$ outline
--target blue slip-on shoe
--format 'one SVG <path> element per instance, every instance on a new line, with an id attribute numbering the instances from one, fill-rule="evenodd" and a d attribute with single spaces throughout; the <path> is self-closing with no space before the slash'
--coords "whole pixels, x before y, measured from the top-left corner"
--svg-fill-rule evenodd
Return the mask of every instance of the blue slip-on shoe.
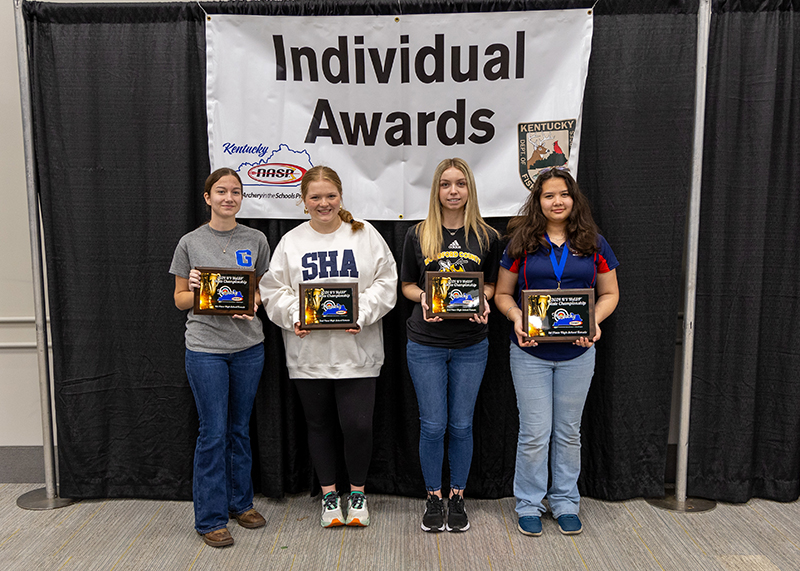
<path id="1" fill-rule="evenodd" d="M 574 535 L 582 532 L 582 524 L 577 514 L 565 514 L 557 517 L 559 528 L 562 534 L 569 535 Z"/>
<path id="2" fill-rule="evenodd" d="M 524 516 L 519 518 L 518 523 L 518 529 L 523 535 L 532 536 L 540 536 L 542 533 L 542 527 L 541 518 L 538 516 Z"/>

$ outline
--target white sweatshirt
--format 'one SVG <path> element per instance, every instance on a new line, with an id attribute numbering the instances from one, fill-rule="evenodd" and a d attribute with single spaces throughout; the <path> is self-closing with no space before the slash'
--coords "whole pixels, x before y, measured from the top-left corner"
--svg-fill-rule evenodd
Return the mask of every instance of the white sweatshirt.
<path id="1" fill-rule="evenodd" d="M 270 263 L 269 270 L 260 281 L 260 291 L 263 304 L 271 321 L 282 328 L 289 378 L 311 379 L 316 378 L 352 378 L 377 377 L 384 360 L 383 337 L 381 318 L 395 306 L 397 295 L 397 274 L 396 263 L 388 246 L 373 226 L 366 221 L 362 230 L 353 232 L 350 224 L 343 222 L 335 232 L 327 234 L 317 233 L 307 221 L 285 234 L 276 248 Z M 358 282 L 358 324 L 362 331 L 354 335 L 343 330 L 329 330 L 315 329 L 302 339 L 294 334 L 294 324 L 299 322 L 299 284 L 306 281 L 325 282 Z"/>

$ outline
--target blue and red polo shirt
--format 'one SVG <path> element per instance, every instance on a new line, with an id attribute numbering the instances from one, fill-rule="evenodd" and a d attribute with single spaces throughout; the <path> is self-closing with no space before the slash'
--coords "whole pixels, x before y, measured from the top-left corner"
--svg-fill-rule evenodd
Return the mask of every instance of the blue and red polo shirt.
<path id="1" fill-rule="evenodd" d="M 521 289 L 556 289 L 558 285 L 548 249 L 540 246 L 535 253 L 529 254 L 524 258 L 513 259 L 508 256 L 508 250 L 504 251 L 500 264 L 504 268 L 518 275 L 515 297 L 517 304 L 521 309 Z M 580 288 L 595 288 L 598 273 L 606 273 L 619 267 L 619 262 L 607 242 L 602 236 L 598 236 L 598 244 L 600 251 L 586 257 L 573 252 L 567 258 L 561 281 L 561 289 Z M 560 361 L 574 358 L 584 353 L 587 349 L 568 343 L 543 343 L 533 347 L 521 348 L 533 356 L 546 360 Z M 556 260 L 561 260 L 564 246 L 553 246 Z M 511 330 L 511 342 L 518 345 L 517 337 Z"/>

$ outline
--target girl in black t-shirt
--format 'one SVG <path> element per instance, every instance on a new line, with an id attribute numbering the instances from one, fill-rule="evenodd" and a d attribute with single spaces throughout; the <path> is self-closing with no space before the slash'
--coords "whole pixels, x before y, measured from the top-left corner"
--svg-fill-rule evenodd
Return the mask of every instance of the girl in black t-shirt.
<path id="1" fill-rule="evenodd" d="M 405 238 L 401 274 L 403 296 L 417 303 L 407 323 L 407 360 L 420 410 L 420 459 L 428 497 L 421 527 L 428 532 L 450 531 L 456 532 L 469 530 L 469 523 L 464 506 L 463 494 L 471 462 L 473 445 L 472 428 L 473 413 L 488 354 L 488 301 L 493 296 L 501 251 L 498 233 L 483 221 L 479 211 L 475 181 L 469 166 L 461 158 L 443 160 L 434 172 L 427 218 L 409 230 Z M 484 311 L 466 320 L 424 316 L 428 306 L 424 289 L 426 271 L 484 272 Z M 444 452 L 444 437 L 446 430 L 449 434 L 450 491 L 446 518 L 442 490 L 441 476 Z"/>

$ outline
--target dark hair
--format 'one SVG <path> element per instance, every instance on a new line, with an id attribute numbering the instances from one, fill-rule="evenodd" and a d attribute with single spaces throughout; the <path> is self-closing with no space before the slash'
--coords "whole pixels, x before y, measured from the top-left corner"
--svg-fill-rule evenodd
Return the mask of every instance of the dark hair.
<path id="1" fill-rule="evenodd" d="M 518 215 L 510 220 L 506 230 L 509 238 L 508 253 L 511 258 L 519 258 L 536 251 L 541 245 L 549 251 L 550 246 L 544 236 L 547 224 L 547 220 L 542 211 L 540 199 L 544 182 L 554 178 L 564 179 L 569 194 L 573 201 L 573 206 L 566 225 L 566 235 L 571 250 L 585 256 L 591 255 L 599 251 L 598 242 L 599 230 L 593 219 L 588 201 L 569 171 L 564 169 L 551 168 L 540 173 L 534 182 L 534 186 Z"/>
<path id="2" fill-rule="evenodd" d="M 304 201 L 307 195 L 309 186 L 312 182 L 323 181 L 329 182 L 336 187 L 341 197 L 342 195 L 342 183 L 337 173 L 331 168 L 323 165 L 319 165 L 311 168 L 304 174 L 301 183 L 301 200 Z M 364 227 L 363 223 L 355 220 L 350 212 L 341 207 L 338 214 L 342 221 L 349 223 L 353 232 L 360 230 Z"/>
<path id="3" fill-rule="evenodd" d="M 232 169 L 227 167 L 221 167 L 212 172 L 207 178 L 204 185 L 204 191 L 203 196 L 211 196 L 211 190 L 218 181 L 225 176 L 232 176 L 238 180 L 240 186 L 242 186 L 242 182 L 238 173 Z M 207 204 L 205 205 L 207 216 L 211 216 L 211 207 Z"/>
<path id="4" fill-rule="evenodd" d="M 235 177 L 241 186 L 242 184 L 241 178 L 237 172 L 230 168 L 222 167 L 212 172 L 207 178 L 204 185 L 204 194 L 210 194 L 213 187 L 219 180 L 225 176 L 231 176 Z"/>

